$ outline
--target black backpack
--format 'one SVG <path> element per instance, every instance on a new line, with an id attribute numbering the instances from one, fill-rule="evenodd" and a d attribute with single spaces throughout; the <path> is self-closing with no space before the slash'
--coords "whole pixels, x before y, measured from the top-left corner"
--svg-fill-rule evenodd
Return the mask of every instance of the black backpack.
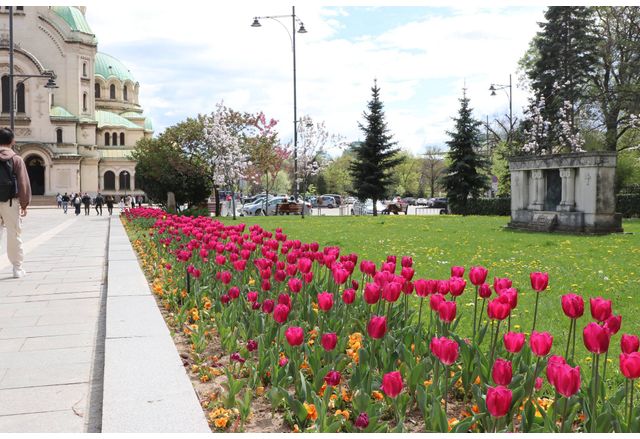
<path id="1" fill-rule="evenodd" d="M 17 178 L 13 168 L 13 158 L 9 158 L 8 160 L 0 160 L 0 202 L 5 202 L 10 201 L 17 196 L 18 192 Z"/>

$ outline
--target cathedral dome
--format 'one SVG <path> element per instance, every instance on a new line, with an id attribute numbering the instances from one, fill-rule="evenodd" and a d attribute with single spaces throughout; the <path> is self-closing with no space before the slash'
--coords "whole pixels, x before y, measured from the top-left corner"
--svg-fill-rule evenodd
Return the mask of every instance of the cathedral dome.
<path id="1" fill-rule="evenodd" d="M 73 6 L 52 6 L 51 9 L 65 21 L 70 27 L 72 31 L 79 32 L 91 35 L 94 35 L 83 13 L 77 8 Z"/>
<path id="2" fill-rule="evenodd" d="M 101 77 L 106 80 L 112 77 L 116 78 L 123 82 L 128 80 L 134 83 L 136 82 L 129 69 L 119 60 L 107 54 L 101 52 L 97 52 L 95 60 L 95 75 Z"/>

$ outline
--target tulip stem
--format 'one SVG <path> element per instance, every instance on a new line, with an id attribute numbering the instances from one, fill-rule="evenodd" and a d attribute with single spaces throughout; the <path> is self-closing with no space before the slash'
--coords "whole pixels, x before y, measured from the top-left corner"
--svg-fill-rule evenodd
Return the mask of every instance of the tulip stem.
<path id="1" fill-rule="evenodd" d="M 562 420 L 560 427 L 560 433 L 563 433 L 567 418 L 568 399 L 570 398 L 566 397 L 565 398 L 564 405 L 563 409 Z"/>
<path id="2" fill-rule="evenodd" d="M 608 349 L 605 353 L 604 363 L 603 368 L 602 381 L 603 385 L 601 386 L 602 388 L 602 393 L 601 395 L 604 401 L 606 394 L 606 373 L 607 369 Z"/>
<path id="3" fill-rule="evenodd" d="M 565 354 L 565 358 L 568 359 L 568 356 L 570 344 L 572 336 L 572 332 L 574 325 L 574 319 L 571 319 L 570 322 L 570 326 L 568 336 L 566 349 Z"/>
<path id="4" fill-rule="evenodd" d="M 478 319 L 478 332 L 480 332 L 480 328 L 482 323 L 482 316 L 483 314 L 486 301 L 486 299 L 482 299 L 482 304 Z"/>
<path id="5" fill-rule="evenodd" d="M 535 331 L 536 322 L 537 318 L 537 314 L 539 297 L 539 292 L 536 292 L 536 299 L 534 311 L 534 317 L 532 330 L 531 332 Z"/>
<path id="6" fill-rule="evenodd" d="M 473 330 L 472 343 L 475 343 L 476 336 L 476 332 L 477 312 L 478 292 L 478 287 L 476 284 L 475 293 L 474 311 Z"/>
<path id="7" fill-rule="evenodd" d="M 498 339 L 499 329 L 501 321 L 499 320 L 498 320 L 494 337 L 493 337 L 491 353 L 491 360 L 489 364 L 493 365 L 495 353 L 496 348 Z"/>
<path id="8" fill-rule="evenodd" d="M 633 415 L 633 398 L 634 384 L 634 380 L 632 379 L 630 383 L 631 390 L 630 391 L 629 405 L 628 426 L 629 431 L 631 432 L 631 423 Z"/>
<path id="9" fill-rule="evenodd" d="M 445 417 L 446 415 L 447 419 L 449 418 L 447 414 L 448 401 L 447 396 L 448 398 L 447 392 L 448 394 L 448 385 L 449 375 L 448 371 L 449 369 L 447 365 L 444 365 L 444 392 L 443 397 L 445 406 L 444 407 Z"/>
<path id="10" fill-rule="evenodd" d="M 572 363 L 573 363 L 575 355 L 576 334 L 576 331 L 577 319 L 574 324 L 573 338 L 572 345 L 572 353 L 571 357 Z"/>
<path id="11" fill-rule="evenodd" d="M 417 333 L 420 334 L 421 332 L 421 325 L 420 327 L 421 321 L 422 307 L 423 305 L 424 297 L 421 297 L 420 302 L 419 312 L 419 316 L 417 328 Z"/>
<path id="12" fill-rule="evenodd" d="M 596 409 L 598 398 L 599 391 L 598 388 L 598 375 L 599 359 L 599 355 L 594 353 L 594 356 L 592 374 L 594 374 L 593 382 L 594 388 L 592 394 L 592 404 L 591 415 L 592 417 L 590 427 L 591 433 L 594 433 L 596 429 L 596 420 L 597 418 L 596 413 Z"/>

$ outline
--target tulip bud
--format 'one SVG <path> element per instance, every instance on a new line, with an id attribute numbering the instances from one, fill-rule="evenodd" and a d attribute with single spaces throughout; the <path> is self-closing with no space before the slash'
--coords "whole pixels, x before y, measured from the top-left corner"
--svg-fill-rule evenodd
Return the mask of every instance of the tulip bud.
<path id="1" fill-rule="evenodd" d="M 401 266 L 404 267 L 412 267 L 413 263 L 413 259 L 411 257 L 407 256 L 403 256 L 401 260 Z"/>
<path id="2" fill-rule="evenodd" d="M 254 291 L 251 291 L 247 293 L 247 300 L 252 303 L 254 303 L 257 301 L 258 297 L 258 292 Z"/>
<path id="3" fill-rule="evenodd" d="M 600 322 L 606 321 L 612 314 L 612 304 L 611 300 L 607 300 L 600 297 L 590 298 L 590 304 L 591 314 L 594 319 Z"/>
<path id="4" fill-rule="evenodd" d="M 341 377 L 341 376 L 340 372 L 333 370 L 331 370 L 325 375 L 324 380 L 327 385 L 335 387 L 336 386 L 340 383 Z"/>
<path id="5" fill-rule="evenodd" d="M 438 311 L 440 304 L 445 301 L 445 300 L 444 296 L 438 293 L 430 296 L 430 308 L 434 311 Z"/>
<path id="6" fill-rule="evenodd" d="M 402 375 L 397 371 L 387 373 L 383 376 L 381 389 L 388 397 L 393 398 L 397 397 L 403 389 Z"/>
<path id="7" fill-rule="evenodd" d="M 621 326 L 622 315 L 613 315 L 607 319 L 604 326 L 608 329 L 611 335 L 616 335 L 619 330 Z"/>
<path id="8" fill-rule="evenodd" d="M 302 287 L 302 283 L 300 279 L 296 278 L 290 278 L 288 282 L 288 286 L 290 291 L 293 293 L 298 293 L 301 291 Z"/>
<path id="9" fill-rule="evenodd" d="M 548 285 L 548 273 L 544 272 L 531 272 L 530 275 L 531 285 L 534 290 L 538 292 L 544 291 Z"/>
<path id="10" fill-rule="evenodd" d="M 271 313 L 274 309 L 275 304 L 273 300 L 269 299 L 266 299 L 262 304 L 262 311 L 267 314 Z"/>
<path id="11" fill-rule="evenodd" d="M 489 285 L 485 283 L 484 283 L 480 285 L 478 289 L 478 293 L 481 298 L 486 299 L 490 297 L 492 293 L 491 289 Z"/>
<path id="12" fill-rule="evenodd" d="M 442 322 L 447 323 L 451 323 L 455 319 L 456 315 L 456 302 L 452 301 L 448 301 L 444 300 L 440 305 L 438 309 L 439 317 Z"/>
<path id="13" fill-rule="evenodd" d="M 555 386 L 557 373 L 559 367 L 566 364 L 566 360 L 561 356 L 553 355 L 547 360 L 547 364 L 546 375 L 549 383 Z"/>
<path id="14" fill-rule="evenodd" d="M 258 344 L 256 340 L 251 339 L 247 341 L 247 349 L 249 352 L 253 352 L 254 351 L 258 348 Z"/>
<path id="15" fill-rule="evenodd" d="M 507 318 L 511 310 L 511 309 L 508 297 L 504 296 L 499 296 L 495 299 L 489 301 L 487 308 L 487 313 L 489 318 L 493 320 L 497 320 L 501 321 Z"/>
<path id="16" fill-rule="evenodd" d="M 356 293 L 354 289 L 346 289 L 343 293 L 342 298 L 344 303 L 346 304 L 350 304 L 354 302 L 355 301 Z"/>
<path id="17" fill-rule="evenodd" d="M 333 306 L 333 294 L 326 292 L 322 292 L 324 293 L 319 293 L 317 296 L 318 305 L 319 309 L 320 309 L 326 312 L 330 310 Z"/>
<path id="18" fill-rule="evenodd" d="M 629 354 L 621 353 L 620 356 L 620 369 L 623 375 L 628 379 L 634 380 L 635 379 L 640 378 L 640 353 L 636 352 L 633 352 Z"/>
<path id="19" fill-rule="evenodd" d="M 535 381 L 534 387 L 536 391 L 541 389 L 543 384 L 543 380 L 541 377 L 537 377 Z"/>
<path id="20" fill-rule="evenodd" d="M 364 299 L 367 304 L 371 305 L 376 303 L 380 300 L 381 294 L 380 286 L 376 283 L 366 283 L 364 290 Z"/>
<path id="21" fill-rule="evenodd" d="M 452 296 L 456 297 L 461 295 L 463 292 L 466 286 L 466 281 L 460 277 L 452 277 L 449 281 L 449 288 Z"/>
<path id="22" fill-rule="evenodd" d="M 361 429 L 365 429 L 368 427 L 369 423 L 369 418 L 366 412 L 363 412 L 358 415 L 354 424 L 357 428 Z"/>
<path id="23" fill-rule="evenodd" d="M 582 316 L 584 312 L 584 301 L 582 297 L 575 294 L 572 293 L 561 296 L 561 303 L 564 314 L 568 317 L 572 319 L 576 319 Z"/>
<path id="24" fill-rule="evenodd" d="M 424 279 L 417 279 L 417 280 L 413 282 L 415 291 L 417 296 L 421 297 L 425 297 L 428 295 L 427 288 L 427 281 Z"/>
<path id="25" fill-rule="evenodd" d="M 509 288 L 511 288 L 512 284 L 512 281 L 508 278 L 494 278 L 494 282 L 493 287 L 497 294 L 498 294 L 503 290 Z"/>
<path id="26" fill-rule="evenodd" d="M 566 364 L 559 366 L 556 372 L 555 382 L 554 386 L 558 392 L 560 394 L 568 398 L 574 395 L 579 391 L 581 383 L 581 375 L 579 365 L 573 368 Z"/>

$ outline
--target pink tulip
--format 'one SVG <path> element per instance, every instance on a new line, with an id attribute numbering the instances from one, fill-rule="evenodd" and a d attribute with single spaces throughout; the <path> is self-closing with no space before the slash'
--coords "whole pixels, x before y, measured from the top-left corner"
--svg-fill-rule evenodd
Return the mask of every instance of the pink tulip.
<path id="1" fill-rule="evenodd" d="M 511 353 L 517 353 L 521 350 L 525 343 L 525 335 L 522 333 L 508 332 L 503 335 L 503 340 L 506 350 Z"/>
<path id="2" fill-rule="evenodd" d="M 322 335 L 321 339 L 321 343 L 325 351 L 332 351 L 335 347 L 337 343 L 337 335 L 334 333 L 327 333 Z"/>
<path id="3" fill-rule="evenodd" d="M 317 296 L 318 306 L 321 310 L 326 312 L 330 310 L 333 306 L 333 294 L 326 292 L 322 292 L 324 293 L 319 293 Z"/>
<path id="4" fill-rule="evenodd" d="M 566 364 L 558 366 L 556 373 L 555 382 L 554 386 L 558 392 L 560 394 L 568 398 L 574 395 L 579 391 L 581 383 L 581 375 L 579 365 L 573 368 Z"/>
<path id="5" fill-rule="evenodd" d="M 413 259 L 411 257 L 407 256 L 403 256 L 401 260 L 401 266 L 404 267 L 412 267 L 413 263 Z"/>
<path id="6" fill-rule="evenodd" d="M 512 281 L 508 278 L 496 278 L 498 277 L 494 278 L 494 282 L 493 287 L 497 294 L 498 294 L 503 290 L 509 288 L 511 288 L 512 284 Z"/>
<path id="7" fill-rule="evenodd" d="M 480 266 L 475 266 L 470 268 L 469 274 L 469 278 L 472 284 L 476 286 L 480 286 L 485 282 L 488 272 L 487 268 Z"/>
<path id="8" fill-rule="evenodd" d="M 436 311 L 438 311 L 440 304 L 446 300 L 443 295 L 437 293 L 430 296 L 430 306 L 431 310 Z"/>
<path id="9" fill-rule="evenodd" d="M 343 293 L 342 298 L 344 303 L 346 304 L 350 304 L 354 302 L 355 300 L 356 294 L 355 290 L 350 288 L 351 289 L 346 289 Z"/>
<path id="10" fill-rule="evenodd" d="M 597 354 L 601 354 L 608 351 L 611 335 L 607 327 L 601 326 L 594 322 L 590 322 L 583 330 L 583 340 L 586 348 L 591 352 Z"/>
<path id="11" fill-rule="evenodd" d="M 620 356 L 620 369 L 623 375 L 628 379 L 634 380 L 635 379 L 640 378 L 640 352 L 633 352 L 629 354 L 621 353 Z"/>
<path id="12" fill-rule="evenodd" d="M 584 314 L 584 301 L 582 297 L 575 294 L 572 293 L 561 296 L 561 303 L 564 314 L 571 319 L 576 319 L 580 317 Z"/>
<path id="13" fill-rule="evenodd" d="M 607 300 L 600 297 L 595 297 L 590 299 L 590 308 L 592 317 L 599 322 L 603 322 L 607 320 L 612 314 L 612 304 L 611 300 Z"/>
<path id="14" fill-rule="evenodd" d="M 513 373 L 512 370 L 512 365 L 510 361 L 505 360 L 499 357 L 494 363 L 492 369 L 492 377 L 494 382 L 498 385 L 508 386 L 511 382 Z"/>
<path id="15" fill-rule="evenodd" d="M 534 290 L 538 292 L 544 291 L 547 287 L 549 278 L 548 273 L 544 272 L 531 272 L 530 275 L 531 285 Z"/>
<path id="16" fill-rule="evenodd" d="M 487 307 L 487 313 L 489 318 L 493 320 L 497 320 L 501 321 L 507 318 L 511 310 L 509 299 L 505 296 L 498 296 L 497 298 L 490 301 Z"/>
<path id="17" fill-rule="evenodd" d="M 451 277 L 457 277 L 461 278 L 464 274 L 465 268 L 462 266 L 452 266 L 451 269 Z"/>
<path id="18" fill-rule="evenodd" d="M 386 317 L 382 316 L 377 316 L 373 315 L 371 318 L 367 326 L 367 331 L 370 337 L 375 339 L 379 339 L 383 337 L 386 333 L 387 327 Z"/>
<path id="19" fill-rule="evenodd" d="M 376 283 L 366 283 L 364 289 L 364 299 L 366 303 L 370 305 L 375 304 L 380 300 L 381 295 L 381 291 L 380 286 Z"/>
<path id="20" fill-rule="evenodd" d="M 275 308 L 273 312 L 273 317 L 275 321 L 281 324 L 285 323 L 287 321 L 288 315 L 290 310 L 288 306 L 283 304 L 278 304 Z"/>
<path id="21" fill-rule="evenodd" d="M 546 332 L 541 332 L 533 331 L 530 337 L 530 346 L 532 351 L 535 355 L 540 357 L 545 356 L 549 353 L 553 343 L 553 337 L 550 333 Z"/>
<path id="22" fill-rule="evenodd" d="M 341 380 L 341 376 L 340 372 L 333 370 L 331 370 L 325 375 L 324 380 L 327 385 L 327 386 L 331 386 L 336 387 L 334 386 L 340 385 L 339 384 Z"/>
<path id="23" fill-rule="evenodd" d="M 619 330 L 621 326 L 622 315 L 611 315 L 606 321 L 604 326 L 607 328 L 611 335 L 616 335 Z"/>
<path id="24" fill-rule="evenodd" d="M 381 389 L 388 397 L 393 398 L 397 397 L 403 389 L 402 377 L 399 371 L 395 371 L 384 374 L 382 381 Z"/>
<path id="25" fill-rule="evenodd" d="M 456 315 L 456 302 L 444 300 L 440 305 L 438 309 L 439 317 L 442 322 L 447 323 L 451 323 L 455 319 Z"/>
<path id="26" fill-rule="evenodd" d="M 288 282 L 288 286 L 290 291 L 293 293 L 298 293 L 301 291 L 302 287 L 302 283 L 300 279 L 296 278 L 290 278 Z"/>
<path id="27" fill-rule="evenodd" d="M 289 327 L 285 332 L 285 336 L 289 345 L 293 346 L 297 346 L 302 344 L 304 340 L 304 330 L 300 327 Z"/>
<path id="28" fill-rule="evenodd" d="M 456 297 L 461 295 L 463 292 L 466 286 L 466 281 L 461 277 L 452 277 L 449 281 L 449 285 L 450 291 L 452 296 Z"/>
<path id="29" fill-rule="evenodd" d="M 499 386 L 495 387 L 487 387 L 486 403 L 487 409 L 492 416 L 497 418 L 505 416 L 509 411 L 512 400 L 512 391 L 504 386 Z"/>
<path id="30" fill-rule="evenodd" d="M 621 338 L 621 351 L 626 354 L 629 354 L 633 352 L 637 352 L 640 347 L 640 339 L 635 335 L 623 334 Z"/>
<path id="31" fill-rule="evenodd" d="M 553 355 L 548 358 L 547 363 L 546 375 L 549 383 L 555 386 L 557 373 L 559 367 L 566 364 L 566 360 L 561 356 Z"/>
<path id="32" fill-rule="evenodd" d="M 489 285 L 485 283 L 484 283 L 480 285 L 478 289 L 478 293 L 481 298 L 486 299 L 490 297 L 492 293 L 491 289 Z"/>

